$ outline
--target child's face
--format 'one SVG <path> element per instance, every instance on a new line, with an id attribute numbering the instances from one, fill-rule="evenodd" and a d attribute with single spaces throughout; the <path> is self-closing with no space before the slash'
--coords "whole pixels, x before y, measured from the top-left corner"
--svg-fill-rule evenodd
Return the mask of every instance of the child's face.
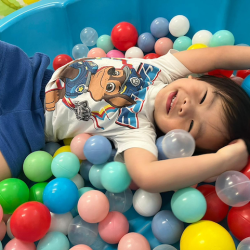
<path id="1" fill-rule="evenodd" d="M 203 149 L 216 150 L 223 146 L 225 138 L 227 135 L 225 125 L 223 122 L 223 109 L 221 99 L 214 93 L 215 89 L 207 83 L 196 79 L 190 76 L 187 78 L 179 79 L 164 87 L 157 95 L 155 101 L 155 107 L 154 116 L 157 126 L 165 133 L 166 133 L 174 129 L 182 129 L 189 132 L 194 138 L 196 142 L 196 146 Z M 172 98 L 171 97 L 177 95 L 170 110 L 169 109 Z"/>

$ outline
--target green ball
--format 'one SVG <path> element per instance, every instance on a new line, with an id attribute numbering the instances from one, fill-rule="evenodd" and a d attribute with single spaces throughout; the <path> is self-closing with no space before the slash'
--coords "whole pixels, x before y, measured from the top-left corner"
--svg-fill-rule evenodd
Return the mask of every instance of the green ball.
<path id="1" fill-rule="evenodd" d="M 0 19 L 1 19 L 10 14 L 14 12 L 15 11 L 17 10 L 15 9 L 14 9 L 5 4 L 4 2 L 0 0 Z"/>
<path id="2" fill-rule="evenodd" d="M 4 180 L 0 182 L 0 203 L 3 209 L 5 215 L 6 214 L 12 214 L 16 208 L 20 206 L 22 204 L 27 202 L 29 198 L 29 189 L 28 187 L 22 180 L 14 178 L 10 178 Z"/>
<path id="3" fill-rule="evenodd" d="M 48 183 L 46 182 L 41 182 L 43 183 L 38 183 L 34 185 L 30 188 L 29 195 L 29 201 L 36 201 L 42 203 L 43 203 L 43 193 L 45 188 Z"/>
<path id="4" fill-rule="evenodd" d="M 179 51 L 184 51 L 188 49 L 192 44 L 192 40 L 188 37 L 186 36 L 180 36 L 182 37 L 178 37 L 175 41 L 173 45 L 173 48 Z"/>
<path id="5" fill-rule="evenodd" d="M 229 31 L 227 30 L 220 30 L 214 34 L 210 40 L 209 45 L 211 47 L 215 47 L 229 45 L 234 45 L 235 41 L 234 35 Z"/>
<path id="6" fill-rule="evenodd" d="M 127 170 L 126 165 L 120 162 L 111 162 L 106 164 L 103 168 L 101 172 L 101 182 L 105 189 L 109 191 L 110 192 L 116 193 L 120 193 L 126 190 L 129 186 L 131 182 L 131 178 Z"/>
<path id="7" fill-rule="evenodd" d="M 78 190 L 79 198 L 84 194 L 89 191 L 95 190 L 93 188 L 89 187 L 84 187 Z"/>
<path id="8" fill-rule="evenodd" d="M 53 158 L 50 154 L 44 151 L 37 151 L 28 155 L 25 160 L 23 164 L 23 170 L 27 178 L 34 182 L 43 182 L 47 180 L 52 176 L 51 165 Z"/>
<path id="9" fill-rule="evenodd" d="M 102 49 L 107 53 L 114 48 L 114 46 L 111 40 L 111 37 L 108 35 L 104 35 L 100 36 L 97 40 L 97 47 L 101 48 Z"/>

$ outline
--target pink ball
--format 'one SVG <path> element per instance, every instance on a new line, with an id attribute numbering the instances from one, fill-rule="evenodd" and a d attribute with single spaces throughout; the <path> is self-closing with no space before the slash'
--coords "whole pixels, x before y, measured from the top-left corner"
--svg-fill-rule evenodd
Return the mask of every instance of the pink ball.
<path id="1" fill-rule="evenodd" d="M 107 57 L 112 58 L 125 58 L 125 55 L 121 52 L 118 50 L 112 50 L 107 53 Z"/>
<path id="2" fill-rule="evenodd" d="M 7 231 L 7 227 L 4 221 L 1 221 L 0 224 L 0 241 L 2 241 L 5 236 Z"/>
<path id="3" fill-rule="evenodd" d="M 86 160 L 86 158 L 83 152 L 83 150 L 85 143 L 91 136 L 91 135 L 83 133 L 84 134 L 80 134 L 74 137 L 71 142 L 70 145 L 71 152 L 75 154 L 80 160 Z"/>
<path id="4" fill-rule="evenodd" d="M 113 211 L 108 214 L 104 220 L 99 223 L 98 228 L 99 233 L 101 238 L 106 242 L 110 244 L 117 244 L 123 236 L 127 234 L 129 230 L 129 223 L 127 219 L 122 213 L 115 211 Z"/>
<path id="5" fill-rule="evenodd" d="M 159 39 L 158 39 L 155 44 L 154 48 L 156 53 L 160 55 L 161 56 L 167 54 L 169 50 L 173 48 L 173 43 L 171 39 L 164 37 Z"/>
<path id="6" fill-rule="evenodd" d="M 0 206 L 0 221 L 2 221 L 3 217 L 3 210 L 1 204 Z"/>
<path id="7" fill-rule="evenodd" d="M 4 249 L 5 250 L 36 250 L 36 247 L 34 243 L 32 242 L 24 242 L 19 240 L 15 238 L 13 239 L 7 243 L 7 244 Z"/>
<path id="8" fill-rule="evenodd" d="M 106 54 L 104 50 L 100 48 L 92 48 L 88 53 L 87 57 L 106 57 Z"/>
<path id="9" fill-rule="evenodd" d="M 97 190 L 92 190 L 87 192 L 81 196 L 78 202 L 78 211 L 81 218 L 85 221 L 89 223 L 97 223 L 101 221 L 108 215 L 109 211 L 109 202 L 106 196 L 101 192 Z"/>
<path id="10" fill-rule="evenodd" d="M 84 245 L 80 244 L 82 245 L 77 245 L 69 249 L 72 250 L 92 250 L 92 248 L 88 247 L 90 246 Z"/>
<path id="11" fill-rule="evenodd" d="M 136 183 L 132 180 L 129 187 L 131 190 L 137 190 L 139 188 Z"/>
<path id="12" fill-rule="evenodd" d="M 116 250 L 150 250 L 150 246 L 149 243 L 145 237 L 140 234 L 136 233 L 129 233 L 124 236 L 123 236 L 118 245 L 118 249 Z"/>

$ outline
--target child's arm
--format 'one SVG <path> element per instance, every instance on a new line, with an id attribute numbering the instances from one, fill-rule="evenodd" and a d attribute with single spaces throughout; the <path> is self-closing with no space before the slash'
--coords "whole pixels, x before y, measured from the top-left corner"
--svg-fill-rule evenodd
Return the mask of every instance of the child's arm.
<path id="1" fill-rule="evenodd" d="M 4 157 L 1 152 L 0 150 L 0 181 L 5 180 L 3 179 L 11 178 L 11 172 L 9 167 Z"/>
<path id="2" fill-rule="evenodd" d="M 230 170 L 237 170 L 239 171 L 244 168 L 248 160 L 248 155 L 246 146 L 243 140 L 239 139 L 236 143 L 224 147 L 215 153 L 183 158 L 170 159 L 161 161 L 157 161 L 156 157 L 147 150 L 139 148 L 131 148 L 125 151 L 124 155 L 127 168 L 132 178 L 138 186 L 147 191 L 152 192 L 162 192 L 184 188 L 198 183 L 215 176 L 219 175 L 224 172 Z"/>
<path id="3" fill-rule="evenodd" d="M 250 47 L 246 46 L 221 46 L 219 47 L 215 47 L 199 49 L 190 50 L 178 52 L 173 54 L 176 58 L 188 68 L 191 72 L 196 73 L 204 73 L 216 69 L 228 69 L 232 70 L 243 69 L 250 69 Z"/>

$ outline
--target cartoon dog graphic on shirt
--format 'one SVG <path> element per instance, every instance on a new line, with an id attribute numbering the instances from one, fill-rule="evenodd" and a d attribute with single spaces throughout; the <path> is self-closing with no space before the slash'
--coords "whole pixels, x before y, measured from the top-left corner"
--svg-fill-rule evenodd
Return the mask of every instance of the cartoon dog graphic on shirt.
<path id="1" fill-rule="evenodd" d="M 98 65 L 93 62 L 79 59 L 62 70 L 55 81 L 55 87 L 46 92 L 46 110 L 51 111 L 55 110 L 55 104 L 61 99 L 63 99 L 64 104 L 70 108 L 75 109 L 75 104 L 66 100 L 74 98 L 84 93 L 90 92 L 92 99 L 96 101 L 104 100 L 112 106 L 116 108 L 128 107 L 136 103 L 131 97 L 132 93 L 144 87 L 144 82 L 137 73 L 134 68 L 124 65 L 121 69 L 117 69 L 112 66 L 103 67 L 98 70 Z M 85 102 L 82 103 L 83 108 L 89 115 L 85 116 L 82 120 L 88 120 L 91 112 Z"/>

